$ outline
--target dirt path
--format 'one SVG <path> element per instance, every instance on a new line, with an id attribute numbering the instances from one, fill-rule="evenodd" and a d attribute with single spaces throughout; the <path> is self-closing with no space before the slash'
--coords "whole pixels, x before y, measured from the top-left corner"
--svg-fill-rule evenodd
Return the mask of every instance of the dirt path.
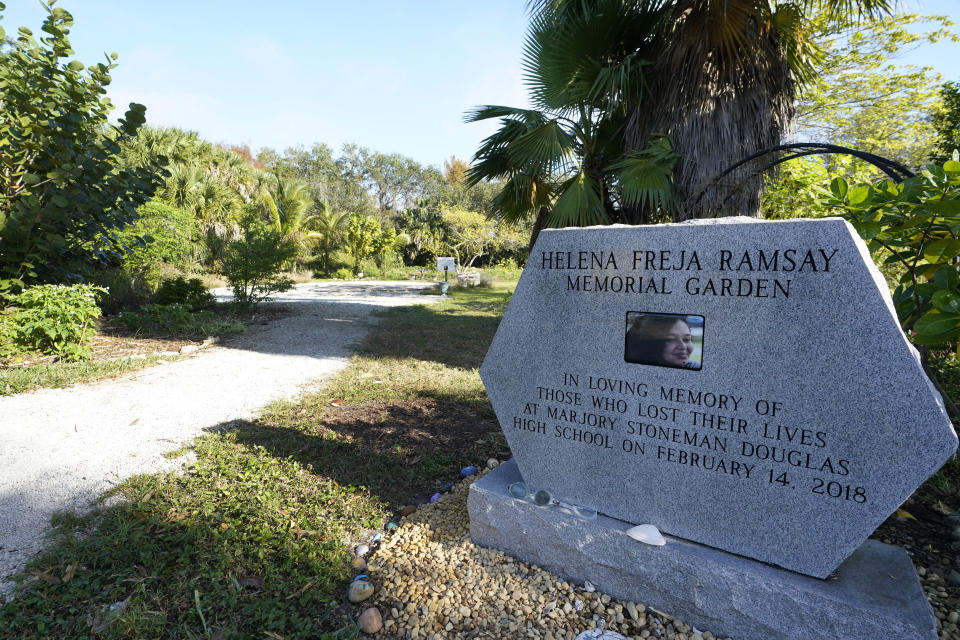
<path id="1" fill-rule="evenodd" d="M 139 371 L 123 378 L 65 389 L 48 389 L 0 399 L 0 602 L 13 586 L 7 576 L 22 570 L 25 563 L 42 547 L 51 515 L 62 510 L 88 511 L 93 500 L 114 484 L 134 474 L 169 469 L 181 463 L 165 460 L 161 454 L 221 423 L 249 417 L 274 400 L 297 397 L 301 385 L 334 374 L 346 366 L 353 347 L 363 338 L 374 320 L 370 313 L 388 307 L 435 302 L 440 298 L 421 294 L 423 282 L 307 283 L 275 298 L 296 312 L 292 315 L 275 321 L 189 358 Z"/>

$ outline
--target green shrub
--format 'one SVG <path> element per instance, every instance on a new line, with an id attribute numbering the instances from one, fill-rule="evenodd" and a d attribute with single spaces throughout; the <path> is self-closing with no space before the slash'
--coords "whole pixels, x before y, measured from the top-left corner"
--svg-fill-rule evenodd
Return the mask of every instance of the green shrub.
<path id="1" fill-rule="evenodd" d="M 293 280 L 283 274 L 284 265 L 293 258 L 297 248 L 291 243 L 282 239 L 279 233 L 258 220 L 247 218 L 242 238 L 231 242 L 225 248 L 220 272 L 228 281 L 233 291 L 235 301 L 240 308 L 250 308 L 274 293 L 289 290 L 293 285 Z"/>
<path id="2" fill-rule="evenodd" d="M 91 285 L 35 285 L 6 298 L 13 305 L 0 315 L 0 356 L 9 356 L 34 351 L 49 355 L 56 355 L 67 361 L 86 359 L 90 354 L 89 347 L 85 342 L 101 312 L 97 304 L 97 296 L 106 293 L 104 288 Z"/>
<path id="3" fill-rule="evenodd" d="M 188 280 L 181 275 L 175 278 L 163 280 L 158 288 L 156 296 L 156 303 L 161 305 L 182 304 L 194 310 L 210 306 L 214 303 L 214 296 L 208 292 L 199 278 L 192 278 Z"/>
<path id="4" fill-rule="evenodd" d="M 904 330 L 911 332 L 911 339 L 918 344 L 943 347 L 960 339 L 960 282 L 956 262 L 960 252 L 960 161 L 955 151 L 954 158 L 941 166 L 929 165 L 921 174 L 897 184 L 890 180 L 852 186 L 839 178 L 832 181 L 830 187 L 832 197 L 823 201 L 826 206 L 839 210 L 866 242 L 875 259 L 882 257 L 885 263 L 899 265 L 900 281 L 893 293 L 895 307 Z"/>
<path id="5" fill-rule="evenodd" d="M 333 274 L 333 278 L 338 279 L 344 280 L 348 280 L 353 279 L 353 274 L 351 270 L 347 268 L 343 267 L 336 270 Z"/>
<path id="6" fill-rule="evenodd" d="M 123 312 L 118 317 L 117 322 L 129 331 L 140 334 L 189 337 L 219 336 L 244 332 L 244 325 L 238 321 L 218 319 L 211 311 L 191 311 L 189 307 L 181 304 L 146 304 L 137 312 Z"/>

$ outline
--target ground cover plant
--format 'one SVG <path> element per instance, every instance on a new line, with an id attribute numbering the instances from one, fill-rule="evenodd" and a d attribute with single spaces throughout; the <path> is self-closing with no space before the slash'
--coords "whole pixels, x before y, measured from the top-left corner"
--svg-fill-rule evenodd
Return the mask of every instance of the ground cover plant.
<path id="1" fill-rule="evenodd" d="M 174 356 L 146 355 L 138 358 L 120 358 L 60 363 L 40 363 L 22 367 L 0 368 L 0 396 L 14 395 L 42 388 L 61 388 L 84 382 L 92 382 L 111 378 L 171 360 Z"/>
<path id="2" fill-rule="evenodd" d="M 477 372 L 508 300 L 509 288 L 452 290 L 451 299 L 430 306 L 389 310 L 349 369 L 297 402 L 275 405 L 258 420 L 217 425 L 216 433 L 197 441 L 192 452 L 196 459 L 183 474 L 140 476 L 125 482 L 114 492 L 128 499 L 91 517 L 59 517 L 58 536 L 50 550 L 31 564 L 20 596 L 0 610 L 0 626 L 9 638 L 66 637 L 130 638 L 344 638 L 357 633 L 342 602 L 349 573 L 348 550 L 365 529 L 382 527 L 401 505 L 434 492 L 463 466 L 508 453 Z"/>

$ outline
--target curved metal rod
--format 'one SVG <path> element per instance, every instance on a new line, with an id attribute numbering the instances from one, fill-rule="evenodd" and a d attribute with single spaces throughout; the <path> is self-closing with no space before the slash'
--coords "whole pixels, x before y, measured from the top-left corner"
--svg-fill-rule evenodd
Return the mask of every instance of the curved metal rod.
<path id="1" fill-rule="evenodd" d="M 761 174 L 781 163 L 803 156 L 835 153 L 853 156 L 870 163 L 877 167 L 898 183 L 909 177 L 916 176 L 913 172 L 897 162 L 881 156 L 837 145 L 822 143 L 791 143 L 768 148 L 747 157 L 732 165 L 710 180 L 700 191 L 694 201 L 695 207 L 708 191 L 712 188 L 724 177 L 744 165 L 762 156 L 781 151 L 794 150 L 798 151 L 775 161 L 751 175 Z M 743 179 L 737 184 L 737 188 L 747 179 Z"/>

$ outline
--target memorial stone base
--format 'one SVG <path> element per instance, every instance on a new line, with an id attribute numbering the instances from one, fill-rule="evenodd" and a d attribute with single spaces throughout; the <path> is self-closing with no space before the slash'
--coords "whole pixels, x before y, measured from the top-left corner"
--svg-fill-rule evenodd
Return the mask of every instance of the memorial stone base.
<path id="1" fill-rule="evenodd" d="M 472 485 L 468 501 L 471 535 L 477 545 L 496 548 L 527 563 L 535 564 L 579 584 L 588 579 L 599 591 L 621 599 L 642 603 L 667 613 L 696 628 L 738 640 L 863 640 L 937 640 L 936 622 L 913 565 L 905 550 L 868 539 L 828 578 L 823 580 L 798 574 L 692 542 L 666 536 L 666 546 L 651 546 L 632 539 L 624 533 L 632 525 L 602 516 L 592 519 L 581 518 L 560 507 L 539 507 L 527 499 L 514 499 L 506 490 L 511 483 L 522 481 L 514 460 L 501 465 Z"/>

